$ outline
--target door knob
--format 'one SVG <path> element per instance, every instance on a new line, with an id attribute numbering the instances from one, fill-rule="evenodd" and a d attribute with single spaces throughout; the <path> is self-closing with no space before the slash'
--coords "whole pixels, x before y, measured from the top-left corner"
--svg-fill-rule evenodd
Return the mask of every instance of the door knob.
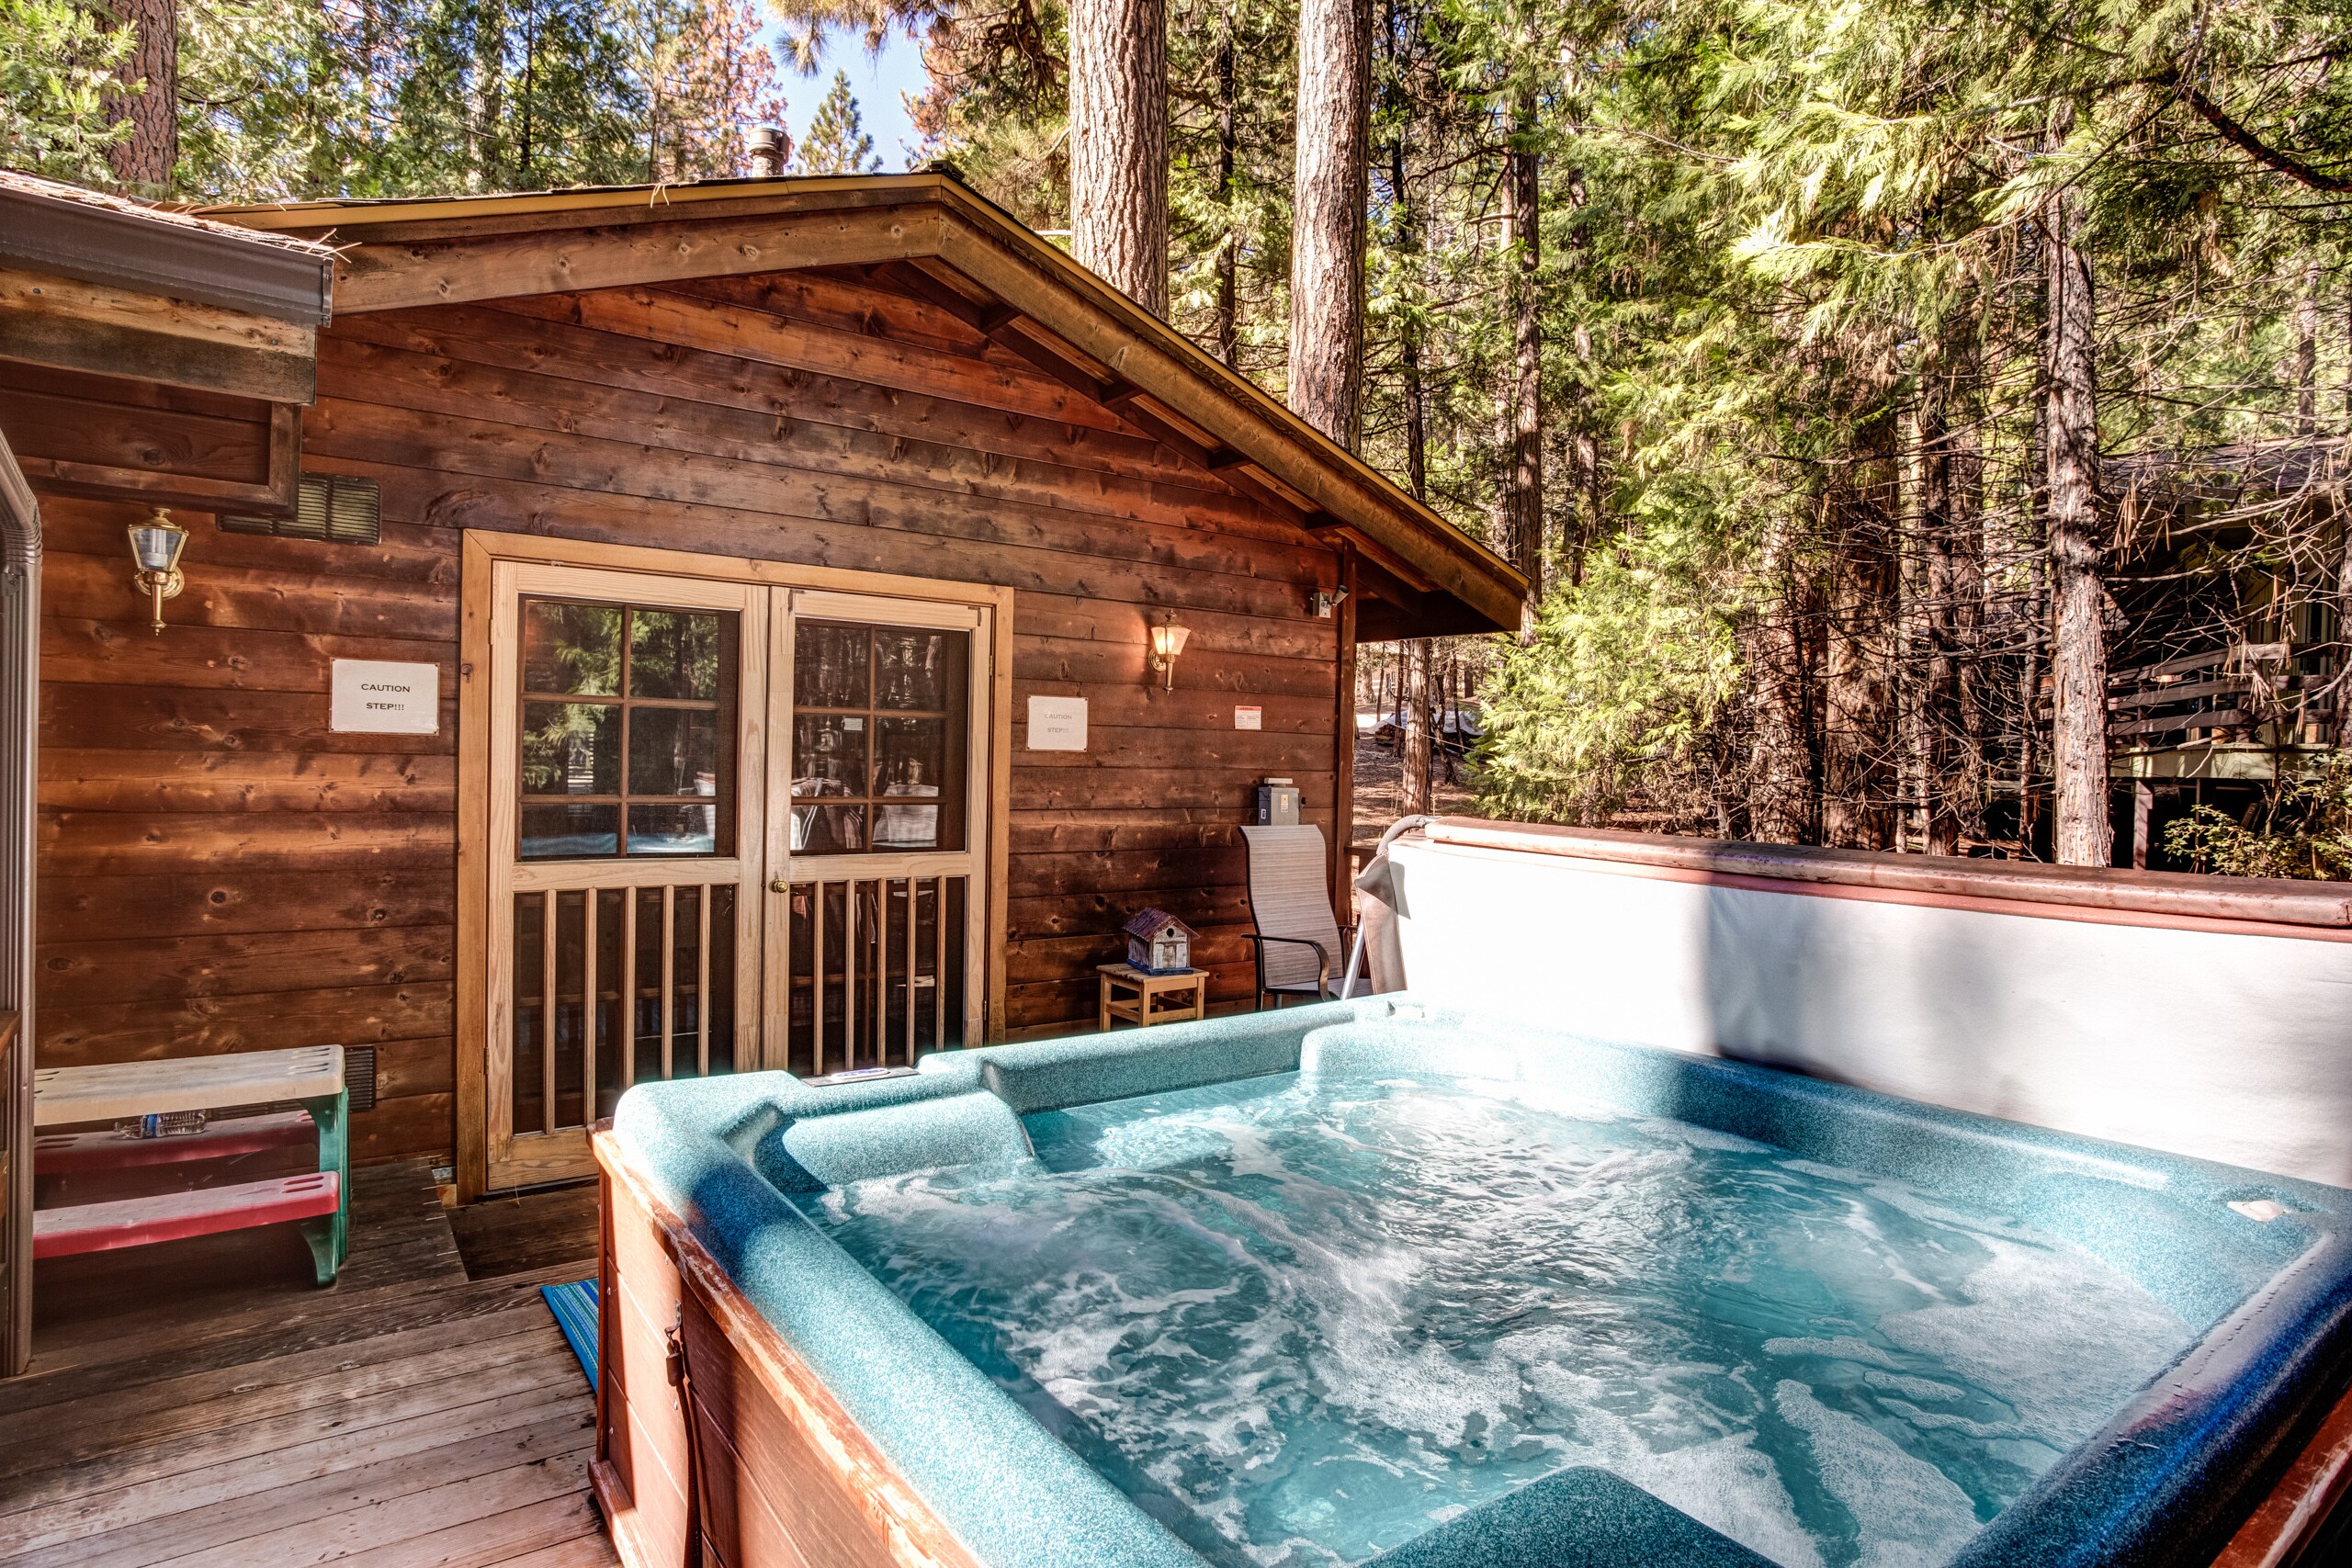
<path id="1" fill-rule="evenodd" d="M 789 892 L 791 885 L 788 879 L 782 877 L 771 878 L 767 885 L 770 892 L 780 893 L 786 893 Z"/>

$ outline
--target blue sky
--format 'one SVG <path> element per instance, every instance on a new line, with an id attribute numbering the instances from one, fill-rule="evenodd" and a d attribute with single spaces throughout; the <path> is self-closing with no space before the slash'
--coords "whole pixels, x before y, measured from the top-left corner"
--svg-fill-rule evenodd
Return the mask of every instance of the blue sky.
<path id="1" fill-rule="evenodd" d="M 783 92 L 787 100 L 786 121 L 796 146 L 827 90 L 835 68 L 846 71 L 853 94 L 858 99 L 865 127 L 886 172 L 903 171 L 909 164 L 911 145 L 918 140 L 905 110 L 902 94 L 921 95 L 926 83 L 919 48 L 894 30 L 878 58 L 867 56 L 861 38 L 836 34 L 829 40 L 826 56 L 817 74 L 804 78 L 787 65 L 781 72 Z"/>

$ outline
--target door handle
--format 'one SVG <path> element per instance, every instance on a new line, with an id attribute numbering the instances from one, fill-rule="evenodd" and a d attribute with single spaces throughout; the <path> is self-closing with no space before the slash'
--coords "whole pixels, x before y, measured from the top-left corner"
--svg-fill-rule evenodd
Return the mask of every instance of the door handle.
<path id="1" fill-rule="evenodd" d="M 777 877 L 770 879 L 767 885 L 770 891 L 775 893 L 788 893 L 792 885 L 787 878 Z"/>

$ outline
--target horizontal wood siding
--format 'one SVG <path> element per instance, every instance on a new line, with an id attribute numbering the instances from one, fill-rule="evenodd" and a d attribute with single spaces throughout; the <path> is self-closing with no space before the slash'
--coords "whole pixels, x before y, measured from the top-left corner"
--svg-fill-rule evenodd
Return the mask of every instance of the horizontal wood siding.
<path id="1" fill-rule="evenodd" d="M 39 935 L 39 1061 L 50 1066 L 331 1042 L 377 1047 L 379 1104 L 354 1118 L 355 1154 L 367 1159 L 447 1151 L 453 1102 L 455 708 L 435 737 L 333 735 L 327 719 L 331 661 L 339 656 L 409 660 L 442 664 L 444 692 L 454 692 L 457 542 L 448 531 L 388 525 L 376 549 L 220 533 L 206 515 L 187 512 L 187 592 L 166 605 L 167 630 L 153 635 L 131 587 L 123 526 L 142 513 L 136 504 L 45 497 Z"/>
<path id="2" fill-rule="evenodd" d="M 187 590 L 152 637 L 128 584 L 127 504 L 51 499 L 44 615 L 40 1060 L 56 1065 L 333 1039 L 379 1045 L 383 1102 L 354 1129 L 371 1157 L 450 1149 L 458 539 L 468 526 L 983 582 L 1016 589 L 1008 1027 L 1016 1038 L 1091 1025 L 1095 964 L 1117 955 L 1124 919 L 1155 903 L 1198 927 L 1214 1001 L 1240 1002 L 1250 987 L 1239 824 L 1262 773 L 1294 776 L 1313 819 L 1331 828 L 1337 621 L 1311 617 L 1307 593 L 1334 581 L 1333 555 L 1158 443 L 930 305 L 828 275 L 794 275 L 345 318 L 321 337 L 319 404 L 305 414 L 303 468 L 376 478 L 383 487 L 383 543 L 363 548 L 221 534 L 192 513 Z M 331 735 L 325 696 L 334 657 L 429 660 L 445 669 L 443 729 L 434 738 Z M 1082 755 L 1025 750 L 1026 698 L 1042 693 L 1089 698 L 1091 746 Z M 1145 682 L 1146 626 L 1169 610 L 1193 630 L 1171 694 Z M 1234 730 L 1237 702 L 1263 708 L 1262 731 Z"/>

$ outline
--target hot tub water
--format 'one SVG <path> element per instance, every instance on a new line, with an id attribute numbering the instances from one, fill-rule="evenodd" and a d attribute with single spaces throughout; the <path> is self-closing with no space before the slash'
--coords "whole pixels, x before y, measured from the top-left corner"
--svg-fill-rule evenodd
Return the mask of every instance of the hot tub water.
<path id="1" fill-rule="evenodd" d="M 1420 1074 L 1329 1073 L 1251 1079 L 1028 1117 L 1035 1160 L 859 1181 L 797 1201 L 814 1223 L 1129 1495 L 1215 1562 L 1293 1565 L 1357 1562 L 1563 1465 L 1601 1465 L 1774 1561 L 1793 1566 L 1939 1564 L 2202 1332 L 2086 1253 L 1999 1216 L 1960 1212 L 1908 1187 L 1680 1122 L 1619 1117 L 1555 1085 Z"/>

